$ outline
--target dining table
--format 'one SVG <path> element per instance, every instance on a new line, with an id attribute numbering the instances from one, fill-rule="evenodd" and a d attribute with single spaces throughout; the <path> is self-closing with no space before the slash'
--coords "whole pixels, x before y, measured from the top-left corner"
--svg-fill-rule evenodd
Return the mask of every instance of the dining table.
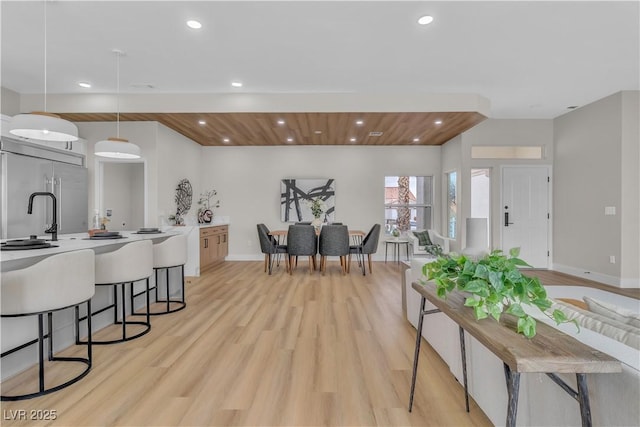
<path id="1" fill-rule="evenodd" d="M 353 245 L 357 246 L 362 244 L 363 239 L 366 235 L 365 231 L 354 229 L 348 229 L 348 232 Z M 286 238 L 289 230 L 284 229 L 282 230 L 273 230 L 269 231 L 268 235 L 275 237 L 277 244 L 286 244 Z M 364 259 L 361 259 L 360 255 L 357 255 L 358 263 L 360 267 L 364 269 Z M 316 228 L 316 234 L 319 235 L 321 231 L 321 227 Z M 277 263 L 279 266 L 279 257 Z"/>

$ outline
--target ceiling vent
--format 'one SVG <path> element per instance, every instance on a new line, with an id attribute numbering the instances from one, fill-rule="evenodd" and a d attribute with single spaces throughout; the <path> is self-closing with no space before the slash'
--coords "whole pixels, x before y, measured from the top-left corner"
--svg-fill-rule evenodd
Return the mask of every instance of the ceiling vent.
<path id="1" fill-rule="evenodd" d="M 383 135 L 383 132 L 379 131 L 373 131 L 369 133 L 370 138 L 371 137 L 379 137 Z"/>

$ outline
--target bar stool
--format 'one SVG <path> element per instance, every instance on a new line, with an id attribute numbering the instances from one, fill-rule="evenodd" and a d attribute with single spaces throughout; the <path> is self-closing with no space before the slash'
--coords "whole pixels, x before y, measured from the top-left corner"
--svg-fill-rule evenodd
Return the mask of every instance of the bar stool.
<path id="1" fill-rule="evenodd" d="M 1 396 L 2 401 L 22 400 L 44 395 L 57 391 L 75 383 L 88 374 L 92 365 L 92 342 L 90 328 L 87 337 L 87 357 L 58 357 L 53 355 L 54 348 L 53 337 L 53 312 L 66 309 L 86 303 L 87 311 L 91 309 L 91 299 L 95 292 L 94 279 L 94 251 L 87 249 L 50 256 L 35 264 L 26 268 L 2 273 L 1 300 L 0 317 L 11 317 L 38 316 L 38 338 L 2 353 L 2 358 L 34 344 L 38 343 L 39 387 L 37 392 L 19 395 Z M 48 360 L 55 362 L 78 362 L 83 363 L 87 366 L 83 371 L 66 382 L 49 388 L 45 388 L 44 341 L 48 339 Z M 44 318 L 47 314 L 47 332 L 45 335 Z"/>
<path id="2" fill-rule="evenodd" d="M 169 238 L 159 243 L 153 245 L 153 267 L 155 275 L 155 285 L 148 290 L 155 290 L 156 302 L 166 303 L 166 311 L 150 312 L 150 315 L 161 315 L 176 312 L 185 308 L 184 266 L 187 261 L 187 235 L 181 234 Z M 170 299 L 170 288 L 169 273 L 170 269 L 181 267 L 181 290 L 180 299 Z M 160 270 L 165 270 L 166 300 L 158 299 L 159 275 Z M 142 295 L 145 291 L 131 294 L 131 306 L 133 307 L 135 297 Z M 172 303 L 176 308 L 171 308 Z"/>
<path id="3" fill-rule="evenodd" d="M 113 303 L 96 311 L 88 312 L 86 316 L 80 317 L 79 310 L 76 310 L 76 323 L 78 332 L 80 322 L 107 310 L 113 309 L 114 315 L 114 324 L 122 324 L 122 338 L 107 340 L 93 340 L 93 344 L 101 345 L 119 343 L 135 339 L 149 332 L 151 328 L 149 308 L 149 279 L 153 271 L 153 253 L 151 240 L 145 240 L 128 243 L 114 251 L 95 255 L 95 286 L 111 286 L 113 290 Z M 146 282 L 147 295 L 146 308 L 146 321 L 127 320 L 126 299 L 126 287 L 128 283 L 130 292 L 133 292 L 133 283 L 142 280 Z M 127 336 L 127 327 L 131 325 L 143 325 L 144 329 L 132 335 Z M 122 320 L 118 321 L 118 287 L 121 293 L 121 312 Z M 76 334 L 76 343 L 83 343 Z M 131 307 L 132 314 L 135 307 Z"/>

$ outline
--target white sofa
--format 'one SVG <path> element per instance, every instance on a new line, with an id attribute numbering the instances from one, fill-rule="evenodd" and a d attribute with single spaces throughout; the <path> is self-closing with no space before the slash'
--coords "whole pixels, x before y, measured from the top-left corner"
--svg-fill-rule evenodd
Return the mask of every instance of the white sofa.
<path id="1" fill-rule="evenodd" d="M 640 426 L 640 351 L 583 327 L 578 333 L 572 324 L 557 325 L 542 314 L 531 311 L 539 320 L 557 328 L 596 349 L 619 359 L 622 363 L 622 372 L 611 374 L 587 374 L 593 425 L 612 426 Z M 523 374 L 521 378 L 517 419 L 517 426 L 581 426 L 579 404 L 544 374 Z M 502 361 L 471 336 L 465 333 L 466 342 L 468 381 L 470 394 L 483 411 L 495 425 L 504 425 L 508 400 Z M 443 313 L 425 315 L 423 327 L 423 336 L 448 365 L 451 372 L 462 385 L 462 370 L 458 326 Z M 406 289 L 407 319 L 413 326 L 417 327 L 420 297 L 410 284 L 420 279 L 425 259 L 416 258 L 411 261 L 411 268 L 405 271 Z M 575 389 L 575 375 L 560 374 L 561 378 Z M 627 298 L 622 305 L 637 310 L 638 301 Z M 563 287 L 547 287 L 550 297 L 557 297 Z M 591 296 L 606 299 L 597 289 L 583 288 L 590 290 Z M 427 373 L 431 367 L 420 365 L 420 370 Z M 425 309 L 436 308 L 427 301 Z"/>
<path id="2" fill-rule="evenodd" d="M 454 239 L 447 238 L 441 235 L 433 229 L 427 230 L 430 239 L 433 244 L 440 245 L 444 254 L 450 253 L 450 242 Z M 407 236 L 411 245 L 413 255 L 429 255 L 424 246 L 420 246 L 418 238 L 414 235 L 413 231 L 407 232 Z M 417 232 L 423 231 L 425 230 L 414 230 Z"/>

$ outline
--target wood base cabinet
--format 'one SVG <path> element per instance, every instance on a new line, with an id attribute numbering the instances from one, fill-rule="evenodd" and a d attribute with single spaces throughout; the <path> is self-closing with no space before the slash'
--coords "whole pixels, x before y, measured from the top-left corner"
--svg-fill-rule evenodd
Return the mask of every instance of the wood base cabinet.
<path id="1" fill-rule="evenodd" d="M 220 262 L 223 262 L 228 254 L 228 228 L 227 224 L 222 226 L 216 226 L 201 228 L 200 231 L 200 271 L 203 271 Z"/>

